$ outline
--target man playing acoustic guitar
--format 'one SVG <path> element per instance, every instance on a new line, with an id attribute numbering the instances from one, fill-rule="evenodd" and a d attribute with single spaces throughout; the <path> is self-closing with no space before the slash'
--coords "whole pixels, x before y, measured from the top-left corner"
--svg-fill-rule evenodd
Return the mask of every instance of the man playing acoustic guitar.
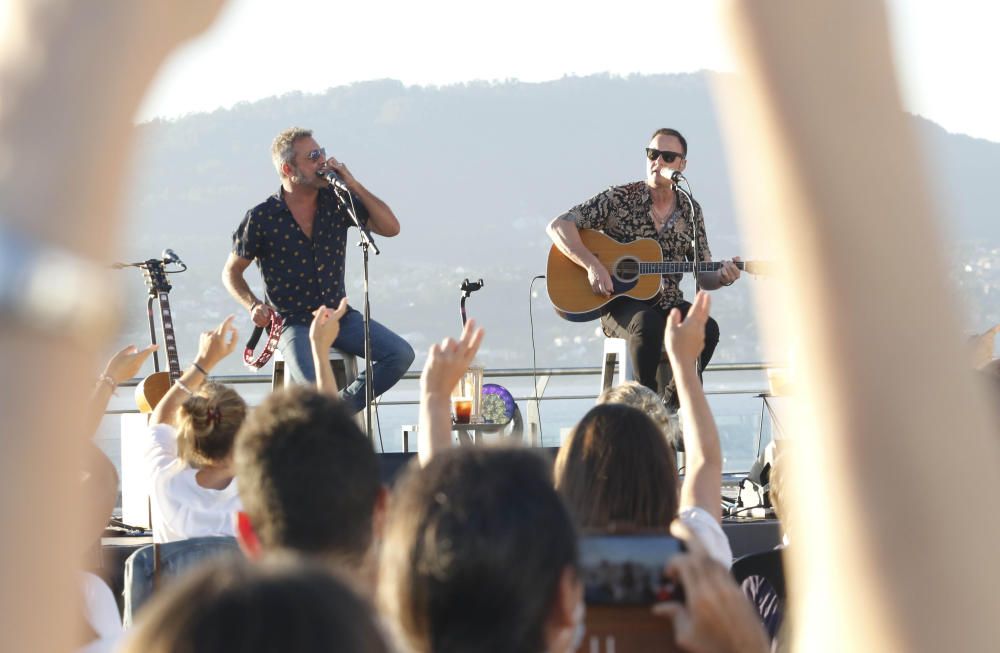
<path id="1" fill-rule="evenodd" d="M 697 261 L 712 261 L 700 205 L 675 190 L 672 174 L 686 169 L 687 141 L 677 130 L 664 128 L 655 131 L 646 150 L 646 180 L 611 188 L 572 208 L 548 224 L 547 232 L 558 250 L 586 271 L 593 294 L 611 299 L 615 286 L 609 270 L 582 242 L 580 229 L 600 230 L 615 240 L 626 243 L 642 238 L 654 239 L 662 249 L 664 261 L 695 260 L 692 233 L 697 232 Z M 624 296 L 617 297 L 601 310 L 601 323 L 606 336 L 626 339 L 637 381 L 663 394 L 670 408 L 677 409 L 669 363 L 661 366 L 666 317 L 675 306 L 685 317 L 691 304 L 684 300 L 679 284 L 682 274 L 663 274 L 659 294 L 646 301 Z M 741 276 L 735 260 L 724 261 L 717 270 L 697 273 L 701 289 L 712 290 L 733 284 Z M 709 318 L 705 332 L 705 345 L 700 360 L 700 370 L 707 365 L 720 338 L 716 320 Z"/>

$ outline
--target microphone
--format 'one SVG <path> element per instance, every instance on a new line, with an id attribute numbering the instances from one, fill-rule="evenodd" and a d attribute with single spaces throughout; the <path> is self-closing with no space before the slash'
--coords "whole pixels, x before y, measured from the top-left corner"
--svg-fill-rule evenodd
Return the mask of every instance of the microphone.
<path id="1" fill-rule="evenodd" d="M 180 265 L 184 265 L 184 264 L 180 257 L 170 248 L 165 248 L 161 254 L 161 258 L 166 262 L 171 263 L 176 263 Z"/>
<path id="2" fill-rule="evenodd" d="M 326 170 L 324 171 L 318 171 L 317 176 L 327 179 L 330 184 L 336 188 L 345 192 L 350 192 L 343 180 L 334 170 Z"/>
<path id="3" fill-rule="evenodd" d="M 675 183 L 686 179 L 680 171 L 669 169 L 671 168 L 662 168 L 658 171 L 660 175 Z"/>

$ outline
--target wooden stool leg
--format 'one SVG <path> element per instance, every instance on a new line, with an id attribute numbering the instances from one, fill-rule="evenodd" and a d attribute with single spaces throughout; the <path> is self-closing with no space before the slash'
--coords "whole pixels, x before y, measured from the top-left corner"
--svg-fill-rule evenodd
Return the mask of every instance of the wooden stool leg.
<path id="1" fill-rule="evenodd" d="M 284 384 L 284 360 L 275 360 L 272 377 L 272 391 L 282 388 Z"/>

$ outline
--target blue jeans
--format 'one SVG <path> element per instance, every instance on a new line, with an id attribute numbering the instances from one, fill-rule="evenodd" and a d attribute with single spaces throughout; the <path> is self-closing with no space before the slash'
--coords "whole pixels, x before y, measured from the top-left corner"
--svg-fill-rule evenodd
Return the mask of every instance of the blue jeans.
<path id="1" fill-rule="evenodd" d="M 414 361 L 415 355 L 411 346 L 399 336 L 376 321 L 371 320 L 371 340 L 374 396 L 379 396 L 396 384 Z M 312 356 L 308 325 L 286 325 L 277 344 L 285 360 L 285 369 L 291 380 L 297 383 L 315 383 L 316 376 Z M 340 321 L 340 331 L 333 345 L 336 349 L 363 358 L 364 353 L 364 315 L 351 307 Z M 363 365 L 359 365 L 358 378 L 349 386 L 341 391 L 341 397 L 355 413 L 365 408 L 365 394 L 366 372 Z"/>
<path id="2" fill-rule="evenodd" d="M 159 550 L 158 572 L 161 583 L 183 575 L 214 557 L 227 556 L 242 557 L 236 539 L 232 537 L 199 537 L 169 542 L 156 545 Z M 124 623 L 126 627 L 131 627 L 136 613 L 154 593 L 155 587 L 154 569 L 156 552 L 153 545 L 146 545 L 133 552 L 125 562 L 123 595 L 124 599 Z"/>

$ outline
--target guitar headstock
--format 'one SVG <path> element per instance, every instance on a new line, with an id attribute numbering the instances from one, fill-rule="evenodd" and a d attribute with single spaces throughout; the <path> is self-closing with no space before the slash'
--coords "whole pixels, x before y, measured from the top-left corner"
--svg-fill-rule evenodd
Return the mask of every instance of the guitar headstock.
<path id="1" fill-rule="evenodd" d="M 145 262 L 142 267 L 145 281 L 151 295 L 155 296 L 162 292 L 170 292 L 171 286 L 167 278 L 165 270 L 165 265 L 163 261 L 154 259 Z"/>

